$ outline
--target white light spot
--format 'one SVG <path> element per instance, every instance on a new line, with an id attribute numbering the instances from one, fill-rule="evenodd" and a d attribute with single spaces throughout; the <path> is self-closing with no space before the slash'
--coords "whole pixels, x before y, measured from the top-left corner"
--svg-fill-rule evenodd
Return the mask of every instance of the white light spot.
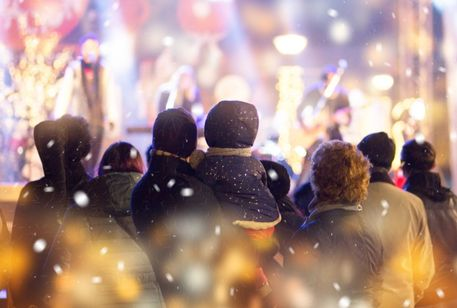
<path id="1" fill-rule="evenodd" d="M 215 228 L 215 235 L 219 236 L 221 233 L 221 229 L 220 225 L 216 225 Z"/>
<path id="2" fill-rule="evenodd" d="M 157 191 L 155 192 L 160 192 L 160 188 L 157 184 L 153 184 L 154 191 L 155 190 Z"/>
<path id="3" fill-rule="evenodd" d="M 385 216 L 388 214 L 389 206 L 390 206 L 388 202 L 386 200 L 382 200 L 381 203 L 381 205 L 383 209 L 381 215 L 382 216 L 384 217 Z"/>
<path id="4" fill-rule="evenodd" d="M 336 282 L 334 282 L 333 285 L 334 289 L 339 292 L 341 289 L 340 285 Z"/>
<path id="5" fill-rule="evenodd" d="M 98 276 L 93 276 L 91 279 L 92 284 L 101 284 L 103 280 L 102 277 Z"/>
<path id="6" fill-rule="evenodd" d="M 342 44 L 346 43 L 351 39 L 352 35 L 352 30 L 350 26 L 346 21 L 342 20 L 336 20 L 330 25 L 329 32 L 330 36 L 333 41 L 338 44 Z"/>
<path id="7" fill-rule="evenodd" d="M 295 254 L 295 249 L 294 251 L 293 247 L 289 246 L 289 248 L 288 249 L 291 254 Z"/>
<path id="8" fill-rule="evenodd" d="M 232 298 L 235 294 L 235 289 L 236 288 L 232 287 L 230 289 L 230 296 L 232 296 Z"/>
<path id="9" fill-rule="evenodd" d="M 344 297 L 341 297 L 338 303 L 338 306 L 341 308 L 348 308 L 350 306 L 351 302 L 350 298 L 346 296 L 342 296 Z"/>
<path id="10" fill-rule="evenodd" d="M 317 249 L 319 246 L 319 242 L 316 242 L 313 247 L 315 249 Z"/>
<path id="11" fill-rule="evenodd" d="M 102 247 L 100 250 L 100 254 L 102 255 L 106 255 L 108 252 L 108 248 L 106 247 Z"/>
<path id="12" fill-rule="evenodd" d="M 47 193 L 49 192 L 53 192 L 54 191 L 54 187 L 50 186 L 48 186 L 44 188 L 43 191 Z"/>
<path id="13" fill-rule="evenodd" d="M 125 269 L 125 262 L 121 260 L 122 261 L 118 261 L 117 263 L 117 267 L 118 271 L 124 271 Z"/>
<path id="14" fill-rule="evenodd" d="M 278 180 L 279 177 L 277 173 L 274 169 L 269 169 L 268 171 L 268 175 L 272 181 L 274 181 Z"/>
<path id="15" fill-rule="evenodd" d="M 403 302 L 403 307 L 411 307 L 411 300 L 407 299 Z"/>
<path id="16" fill-rule="evenodd" d="M 92 153 L 87 154 L 89 155 L 85 155 L 87 156 L 83 159 L 86 161 L 87 161 L 91 160 L 92 156 Z"/>
<path id="17" fill-rule="evenodd" d="M 193 189 L 191 188 L 183 188 L 181 191 L 181 196 L 186 197 L 191 197 L 194 193 Z"/>
<path id="18" fill-rule="evenodd" d="M 167 188 L 171 188 L 175 185 L 176 181 L 175 179 L 170 179 L 167 184 Z"/>
<path id="19" fill-rule="evenodd" d="M 405 75 L 408 77 L 411 77 L 412 75 L 412 69 L 411 68 L 407 68 L 405 71 Z"/>
<path id="20" fill-rule="evenodd" d="M 130 158 L 132 159 L 136 159 L 138 156 L 138 152 L 135 148 L 131 148 L 130 151 Z"/>
<path id="21" fill-rule="evenodd" d="M 55 264 L 53 267 L 54 272 L 59 275 L 63 273 L 63 269 L 62 268 L 59 264 Z"/>
<path id="22" fill-rule="evenodd" d="M 339 17 L 338 16 L 339 14 L 337 10 L 333 9 L 329 9 L 327 12 L 328 16 L 332 17 L 333 18 Z"/>
<path id="23" fill-rule="evenodd" d="M 87 207 L 89 203 L 89 198 L 85 192 L 81 191 L 76 191 L 74 195 L 74 200 L 76 204 L 80 207 Z"/>
<path id="24" fill-rule="evenodd" d="M 112 166 L 110 165 L 105 165 L 101 168 L 104 170 L 111 170 L 112 168 Z"/>
<path id="25" fill-rule="evenodd" d="M 47 148 L 51 148 L 55 143 L 55 142 L 52 138 L 47 144 Z"/>
<path id="26" fill-rule="evenodd" d="M 436 288 L 436 293 L 439 298 L 441 298 L 441 299 L 445 297 L 445 295 L 444 291 L 440 288 L 438 288 L 437 290 Z"/>
<path id="27" fill-rule="evenodd" d="M 423 144 L 425 141 L 425 137 L 422 133 L 418 133 L 417 135 L 416 133 L 415 140 L 418 144 Z"/>
<path id="28" fill-rule="evenodd" d="M 174 280 L 173 276 L 169 273 L 166 273 L 165 275 L 166 279 L 170 282 L 173 282 Z"/>
<path id="29" fill-rule="evenodd" d="M 17 153 L 20 155 L 22 155 L 24 152 L 24 148 L 21 146 L 20 145 L 17 149 Z"/>
<path id="30" fill-rule="evenodd" d="M 43 239 L 39 239 L 35 241 L 33 245 L 33 249 L 36 253 L 40 253 L 44 251 L 47 245 L 47 242 Z"/>

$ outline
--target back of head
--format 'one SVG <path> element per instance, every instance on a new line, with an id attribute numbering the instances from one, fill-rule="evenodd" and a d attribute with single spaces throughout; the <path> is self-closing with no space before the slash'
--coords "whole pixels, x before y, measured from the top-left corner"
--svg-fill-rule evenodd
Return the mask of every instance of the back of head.
<path id="1" fill-rule="evenodd" d="M 91 147 L 91 137 L 88 123 L 83 117 L 75 116 L 65 115 L 56 121 L 58 124 L 60 129 L 62 129 L 65 135 L 65 155 L 67 162 L 72 163 L 78 163 L 85 157 L 89 154 Z"/>
<path id="2" fill-rule="evenodd" d="M 129 143 L 125 142 L 118 142 L 113 144 L 106 150 L 101 159 L 98 171 L 99 176 L 102 175 L 113 172 L 133 172 L 142 173 L 144 168 L 142 158 L 138 150 L 134 146 Z"/>
<path id="3" fill-rule="evenodd" d="M 182 157 L 188 157 L 196 149 L 197 135 L 197 128 L 194 120 L 190 114 L 180 107 L 176 109 L 168 109 L 159 113 L 155 121 L 153 128 L 153 146 L 155 150 L 162 150 L 176 155 Z"/>
<path id="4" fill-rule="evenodd" d="M 247 148 L 253 145 L 256 137 L 259 125 L 259 120 L 256 108 L 251 104 L 239 101 L 221 101 L 209 111 L 205 124 L 204 133 L 207 144 L 211 147 L 224 148 Z"/>
<path id="5" fill-rule="evenodd" d="M 355 146 L 345 142 L 335 140 L 321 144 L 312 156 L 311 177 L 311 185 L 319 202 L 352 203 L 357 203 L 362 201 L 366 198 L 369 181 L 369 162 Z"/>
<path id="6" fill-rule="evenodd" d="M 267 184 L 270 191 L 277 200 L 287 195 L 290 189 L 290 179 L 287 171 L 285 167 L 278 163 L 272 161 L 266 160 L 260 160 L 265 169 L 267 173 Z"/>
<path id="7" fill-rule="evenodd" d="M 401 160 L 403 164 L 403 168 L 406 172 L 417 171 L 428 171 L 432 169 L 435 164 L 436 154 L 435 150 L 431 144 L 426 141 L 422 142 L 418 142 L 414 139 L 406 142 L 403 146 L 401 153 Z"/>
<path id="8" fill-rule="evenodd" d="M 369 134 L 361 140 L 357 147 L 368 159 L 374 167 L 380 167 L 390 169 L 395 155 L 395 144 L 393 140 L 384 132 L 379 132 L 377 133 Z"/>

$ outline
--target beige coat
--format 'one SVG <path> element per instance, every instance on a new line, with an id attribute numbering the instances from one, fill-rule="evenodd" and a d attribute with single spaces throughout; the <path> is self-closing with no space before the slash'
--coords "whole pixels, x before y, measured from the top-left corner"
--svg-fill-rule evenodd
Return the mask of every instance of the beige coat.
<path id="1" fill-rule="evenodd" d="M 412 307 L 422 297 L 424 290 L 428 287 L 435 272 L 434 265 L 432 247 L 425 210 L 422 201 L 414 195 L 403 191 L 391 184 L 379 182 L 369 184 L 368 198 L 363 204 L 362 217 L 369 228 L 374 232 L 378 232 L 384 247 L 384 263 L 382 273 L 383 284 L 377 297 L 382 307 Z"/>
<path id="2" fill-rule="evenodd" d="M 76 116 L 80 116 L 88 118 L 89 110 L 86 103 L 80 101 L 84 98 L 84 92 L 82 82 L 81 62 L 77 60 L 70 63 L 67 68 L 63 77 L 60 81 L 60 89 L 57 98 L 53 114 L 54 118 L 58 118 L 65 114 L 70 114 Z M 104 115 L 103 121 L 105 130 L 103 145 L 108 145 L 115 141 L 120 137 L 122 129 L 122 103 L 120 90 L 115 83 L 113 76 L 109 69 L 102 65 L 101 76 L 102 108 Z"/>

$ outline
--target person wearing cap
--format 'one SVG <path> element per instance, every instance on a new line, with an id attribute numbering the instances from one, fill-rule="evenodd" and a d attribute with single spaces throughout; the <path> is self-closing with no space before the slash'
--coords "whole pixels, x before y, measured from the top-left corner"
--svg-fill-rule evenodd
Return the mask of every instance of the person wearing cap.
<path id="1" fill-rule="evenodd" d="M 375 234 L 369 233 L 360 216 L 362 209 L 361 203 L 366 197 L 369 180 L 369 162 L 353 145 L 340 141 L 329 141 L 321 144 L 312 156 L 311 183 L 315 196 L 310 207 L 311 213 L 299 230 L 295 233 L 285 258 L 285 266 L 287 275 L 291 281 L 299 281 L 305 293 L 311 292 L 311 301 L 308 305 L 302 302 L 293 302 L 294 294 L 287 295 L 288 289 L 286 281 L 284 291 L 287 302 L 286 307 L 342 307 L 341 298 L 345 296 L 349 298 L 353 307 L 376 307 L 374 293 L 380 282 L 379 273 L 381 269 L 383 249 L 379 237 Z"/>
<path id="2" fill-rule="evenodd" d="M 442 186 L 439 174 L 431 171 L 435 167 L 436 153 L 432 145 L 428 141 L 420 142 L 414 140 L 410 140 L 404 144 L 401 153 L 402 168 L 406 177 L 405 190 L 419 197 L 424 202 L 433 247 L 433 251 L 436 267 L 436 271 L 429 288 L 425 291 L 423 299 L 416 306 L 440 305 L 440 307 L 455 307 L 457 304 L 457 277 L 455 265 L 457 258 L 457 196 L 449 189 Z"/>
<path id="3" fill-rule="evenodd" d="M 131 201 L 132 216 L 138 235 L 144 243 L 152 265 L 166 305 L 172 305 L 183 301 L 190 307 L 202 302 L 210 303 L 209 294 L 212 288 L 204 283 L 197 286 L 192 285 L 189 280 L 189 276 L 194 268 L 201 274 L 201 264 L 209 267 L 209 272 L 203 270 L 203 274 L 212 273 L 211 265 L 217 251 L 217 243 L 218 234 L 214 231 L 219 224 L 217 218 L 219 205 L 213 194 L 212 190 L 197 178 L 194 171 L 188 162 L 188 158 L 196 148 L 197 134 L 197 128 L 194 120 L 191 115 L 182 108 L 168 109 L 158 114 L 153 127 L 152 140 L 153 147 L 147 172 L 133 189 Z M 205 249 L 207 242 L 215 244 L 212 250 Z"/>
<path id="4" fill-rule="evenodd" d="M 371 164 L 370 172 L 371 176 L 367 199 L 362 203 L 363 207 L 362 216 L 366 225 L 370 228 L 371 232 L 380 235 L 384 249 L 384 265 L 381 273 L 383 281 L 381 286 L 377 293 L 377 297 L 381 307 L 413 307 L 423 295 L 424 290 L 428 287 L 434 274 L 434 263 L 431 243 L 424 206 L 421 200 L 412 194 L 395 187 L 389 175 L 389 171 L 395 154 L 395 145 L 385 132 L 378 132 L 366 136 L 356 147 L 367 157 Z"/>

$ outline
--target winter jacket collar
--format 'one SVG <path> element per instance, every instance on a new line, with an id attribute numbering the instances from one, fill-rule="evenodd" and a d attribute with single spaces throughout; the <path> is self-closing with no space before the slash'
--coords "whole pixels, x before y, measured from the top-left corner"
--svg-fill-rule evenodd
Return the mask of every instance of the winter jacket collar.
<path id="1" fill-rule="evenodd" d="M 316 220 L 322 213 L 334 210 L 341 210 L 358 212 L 362 211 L 362 207 L 360 204 L 350 203 L 346 203 L 323 202 L 319 202 L 315 197 L 311 202 L 309 207 L 311 211 L 310 214 L 305 221 L 305 223 L 309 223 Z"/>
<path id="2" fill-rule="evenodd" d="M 194 176 L 195 172 L 187 161 L 183 160 L 183 159 L 172 156 L 166 156 L 158 155 L 157 156 L 155 152 L 152 156 L 148 170 L 149 175 L 153 175 L 156 173 L 171 174 L 178 173 L 182 173 L 187 175 Z"/>
<path id="3" fill-rule="evenodd" d="M 388 169 L 381 167 L 372 167 L 370 171 L 371 174 L 370 179 L 370 183 L 375 183 L 379 182 L 386 183 L 394 185 L 394 184 L 388 173 Z"/>
<path id="4" fill-rule="evenodd" d="M 245 148 L 225 148 L 209 147 L 206 154 L 208 156 L 234 156 L 251 157 L 252 153 L 252 151 L 251 147 Z"/>
<path id="5" fill-rule="evenodd" d="M 448 199 L 450 195 L 450 190 L 442 186 L 441 185 L 441 181 L 439 175 L 436 173 L 425 171 L 421 172 L 414 172 L 408 177 L 404 187 L 405 191 L 411 192 L 415 194 L 423 195 L 429 198 L 434 201 L 442 202 Z"/>

